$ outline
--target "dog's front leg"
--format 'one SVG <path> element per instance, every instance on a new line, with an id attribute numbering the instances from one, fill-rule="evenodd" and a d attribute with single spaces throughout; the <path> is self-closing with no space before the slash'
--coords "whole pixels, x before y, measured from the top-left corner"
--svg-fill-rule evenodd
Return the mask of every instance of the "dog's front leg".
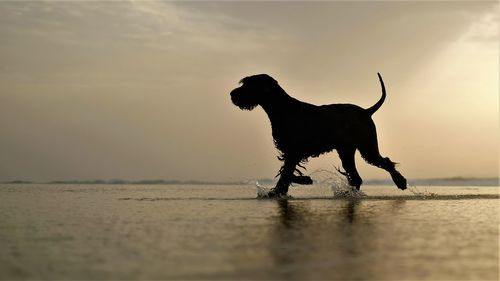
<path id="1" fill-rule="evenodd" d="M 301 176 L 292 175 L 292 179 L 291 182 L 303 185 L 312 185 L 313 183 L 313 179 L 312 181 L 311 177 L 307 176 L 299 175 Z"/>
<path id="2" fill-rule="evenodd" d="M 277 197 L 282 196 L 287 194 L 289 186 L 292 182 L 294 177 L 293 173 L 295 170 L 296 165 L 300 162 L 297 160 L 285 157 L 284 164 L 281 168 L 280 171 L 280 177 L 276 185 L 271 191 L 269 194 L 270 197 Z"/>

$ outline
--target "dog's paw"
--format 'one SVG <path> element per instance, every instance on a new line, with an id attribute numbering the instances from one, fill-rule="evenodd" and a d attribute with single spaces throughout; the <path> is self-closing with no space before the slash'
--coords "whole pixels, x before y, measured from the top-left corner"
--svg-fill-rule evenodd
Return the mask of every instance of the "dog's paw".
<path id="1" fill-rule="evenodd" d="M 292 181 L 294 183 L 305 185 L 309 185 L 313 184 L 313 180 L 308 176 L 293 176 Z"/>
<path id="2" fill-rule="evenodd" d="M 270 189 L 263 186 L 261 186 L 257 181 L 256 185 L 257 189 L 257 198 L 262 199 L 285 199 L 290 198 L 292 197 L 286 194 L 288 193 L 279 192 L 276 188 L 272 188 Z"/>
<path id="3" fill-rule="evenodd" d="M 397 187 L 401 190 L 406 190 L 407 188 L 407 181 L 402 175 L 398 174 L 397 174 L 393 176 L 393 180 Z"/>
<path id="4" fill-rule="evenodd" d="M 274 189 L 271 189 L 267 195 L 267 198 L 278 199 L 286 199 L 290 197 L 285 193 L 282 193 Z"/>
<path id="5" fill-rule="evenodd" d="M 280 190 L 275 187 L 275 188 L 270 189 L 267 195 L 267 198 L 276 199 L 289 199 L 293 197 L 289 195 L 288 196 L 287 192 L 280 191 Z"/>

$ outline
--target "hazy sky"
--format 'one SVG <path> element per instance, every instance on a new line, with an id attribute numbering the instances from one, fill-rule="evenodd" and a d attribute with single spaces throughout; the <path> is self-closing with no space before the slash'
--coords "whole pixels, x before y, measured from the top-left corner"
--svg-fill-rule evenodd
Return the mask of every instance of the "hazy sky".
<path id="1" fill-rule="evenodd" d="M 462 176 L 498 176 L 499 142 L 499 2 L 221 2 L 0 2 L 0 180 L 53 180 L 122 178 L 127 179 L 178 179 L 237 180 L 274 176 L 280 165 L 272 142 L 270 124 L 261 108 L 249 112 L 240 110 L 230 103 L 229 93 L 241 78 L 252 74 L 267 73 L 273 76 L 290 95 L 315 104 L 334 103 L 354 103 L 366 108 L 381 97 L 376 72 L 382 72 L 389 96 L 382 108 L 374 115 L 382 154 L 400 163 L 400 169 L 407 178 Z M 334 152 L 308 163 L 308 172 L 318 168 L 332 169 L 341 163 Z M 368 165 L 358 158 L 358 167 L 363 178 L 390 178 L 385 172 Z"/>

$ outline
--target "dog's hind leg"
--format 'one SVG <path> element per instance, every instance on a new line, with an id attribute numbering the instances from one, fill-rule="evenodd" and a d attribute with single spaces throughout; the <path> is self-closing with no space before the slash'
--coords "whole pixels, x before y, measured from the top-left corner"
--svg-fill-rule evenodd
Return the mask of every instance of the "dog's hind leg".
<path id="1" fill-rule="evenodd" d="M 342 162 L 343 167 L 346 172 L 346 176 L 350 185 L 356 187 L 357 190 L 359 190 L 362 183 L 362 181 L 361 177 L 360 177 L 355 165 L 355 153 L 356 149 L 352 148 L 342 148 L 337 150 L 340 158 Z"/>
<path id="2" fill-rule="evenodd" d="M 392 162 L 388 157 L 382 157 L 379 152 L 376 138 L 375 141 L 369 145 L 363 146 L 359 148 L 361 154 L 365 161 L 372 165 L 383 169 L 389 172 L 394 182 L 399 189 L 404 190 L 407 188 L 407 180 L 396 170 L 395 165 L 396 163 Z"/>

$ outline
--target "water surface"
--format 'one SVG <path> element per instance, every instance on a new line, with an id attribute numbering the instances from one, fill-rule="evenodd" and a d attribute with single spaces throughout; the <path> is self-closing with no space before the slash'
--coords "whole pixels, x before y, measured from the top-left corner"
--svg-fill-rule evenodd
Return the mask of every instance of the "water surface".
<path id="1" fill-rule="evenodd" d="M 402 192 L 393 187 L 363 187 L 367 197 L 359 199 L 334 198 L 331 189 L 320 187 L 300 187 L 291 189 L 292 200 L 258 200 L 254 186 L 120 185 L 0 185 L 0 279 L 153 279 L 198 280 L 202 279 L 303 280 L 403 280 L 498 280 L 498 262 L 499 206 L 498 187 L 430 187 Z"/>

